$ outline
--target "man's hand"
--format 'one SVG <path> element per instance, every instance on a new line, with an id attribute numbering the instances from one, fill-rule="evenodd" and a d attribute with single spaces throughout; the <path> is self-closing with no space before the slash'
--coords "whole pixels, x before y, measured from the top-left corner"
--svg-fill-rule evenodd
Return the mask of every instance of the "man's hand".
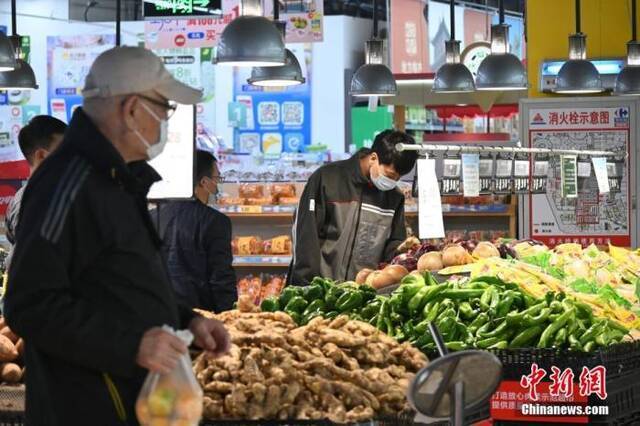
<path id="1" fill-rule="evenodd" d="M 209 352 L 216 357 L 228 354 L 231 344 L 230 336 L 223 323 L 217 320 L 197 316 L 190 322 L 189 329 L 194 336 L 194 344 Z"/>
<path id="2" fill-rule="evenodd" d="M 148 330 L 143 336 L 140 344 L 136 361 L 138 365 L 149 370 L 149 371 L 164 374 L 171 372 L 177 365 L 180 357 L 187 352 L 188 348 L 180 338 L 165 331 L 159 327 L 155 327 Z"/>

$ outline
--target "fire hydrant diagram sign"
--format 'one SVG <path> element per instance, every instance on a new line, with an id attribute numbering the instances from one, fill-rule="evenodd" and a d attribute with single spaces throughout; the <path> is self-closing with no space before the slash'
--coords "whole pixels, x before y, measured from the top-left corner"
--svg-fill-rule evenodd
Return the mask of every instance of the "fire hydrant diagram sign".
<path id="1" fill-rule="evenodd" d="M 602 245 L 610 243 L 620 246 L 631 246 L 629 175 L 629 157 L 631 126 L 631 106 L 627 104 L 613 107 L 609 104 L 601 106 L 595 101 L 590 104 L 586 101 L 578 103 L 569 101 L 555 104 L 530 103 L 521 116 L 526 118 L 528 126 L 525 136 L 529 146 L 537 148 L 613 151 L 619 156 L 607 158 L 607 169 L 611 170 L 608 177 L 619 187 L 607 193 L 600 193 L 596 175 L 592 169 L 588 176 L 572 173 L 573 184 L 567 185 L 567 157 L 555 155 L 550 157 L 546 194 L 529 194 L 529 236 L 551 246 L 571 242 L 585 245 L 593 243 Z M 590 158 L 578 156 L 579 160 L 591 162 Z"/>

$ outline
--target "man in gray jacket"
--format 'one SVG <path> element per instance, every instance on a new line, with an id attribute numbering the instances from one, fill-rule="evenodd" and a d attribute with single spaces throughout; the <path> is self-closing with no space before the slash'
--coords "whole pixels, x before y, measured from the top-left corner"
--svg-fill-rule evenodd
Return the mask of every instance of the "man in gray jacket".
<path id="1" fill-rule="evenodd" d="M 375 268 L 379 262 L 390 260 L 399 244 L 406 238 L 404 211 L 404 197 L 397 188 L 397 181 L 413 169 L 417 158 L 417 151 L 397 151 L 394 146 L 398 143 L 416 143 L 412 137 L 403 132 L 386 130 L 376 137 L 371 149 L 362 149 L 348 160 L 331 163 L 321 167 L 309 178 L 298 207 L 293 233 L 294 245 L 294 255 L 288 279 L 289 284 L 305 285 L 317 275 L 338 280 L 353 280 L 358 271 L 364 268 Z"/>

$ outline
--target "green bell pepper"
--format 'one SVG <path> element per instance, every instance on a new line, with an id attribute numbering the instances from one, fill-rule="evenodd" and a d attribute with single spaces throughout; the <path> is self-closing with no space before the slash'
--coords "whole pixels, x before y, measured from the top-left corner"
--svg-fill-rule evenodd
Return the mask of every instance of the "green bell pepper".
<path id="1" fill-rule="evenodd" d="M 306 316 L 314 312 L 318 312 L 322 313 L 324 312 L 326 308 L 325 303 L 322 299 L 317 299 L 313 301 L 304 309 L 303 316 Z"/>
<path id="2" fill-rule="evenodd" d="M 324 317 L 327 319 L 333 320 L 334 319 L 339 315 L 339 312 L 337 311 L 330 311 L 326 313 L 325 312 Z"/>
<path id="3" fill-rule="evenodd" d="M 325 293 L 324 287 L 320 284 L 313 284 L 305 288 L 304 292 L 304 296 L 305 300 L 310 303 L 316 300 L 324 299 Z"/>
<path id="4" fill-rule="evenodd" d="M 356 309 L 360 308 L 363 304 L 363 296 L 361 292 L 351 290 L 353 291 L 347 291 L 337 300 L 336 305 L 337 310 L 342 313 Z"/>
<path id="5" fill-rule="evenodd" d="M 285 307 L 285 312 L 289 313 L 294 312 L 300 314 L 302 314 L 308 305 L 308 302 L 301 296 L 295 296 L 289 301 Z"/>
<path id="6" fill-rule="evenodd" d="M 301 287 L 293 286 L 286 286 L 282 291 L 279 297 L 279 304 L 280 308 L 284 308 L 288 304 L 290 300 L 297 296 L 302 296 L 303 290 Z"/>
<path id="7" fill-rule="evenodd" d="M 370 319 L 377 314 L 380 310 L 380 306 L 382 305 L 382 301 L 378 299 L 376 299 L 369 303 L 364 306 L 360 312 L 360 313 L 364 319 L 368 320 Z"/>
<path id="8" fill-rule="evenodd" d="M 329 288 L 326 292 L 325 297 L 325 303 L 328 309 L 335 309 L 337 301 L 340 296 L 345 293 L 346 290 L 344 288 L 334 285 Z"/>
<path id="9" fill-rule="evenodd" d="M 263 300 L 260 306 L 262 311 L 265 312 L 275 312 L 279 310 L 280 309 L 278 297 L 268 297 Z"/>

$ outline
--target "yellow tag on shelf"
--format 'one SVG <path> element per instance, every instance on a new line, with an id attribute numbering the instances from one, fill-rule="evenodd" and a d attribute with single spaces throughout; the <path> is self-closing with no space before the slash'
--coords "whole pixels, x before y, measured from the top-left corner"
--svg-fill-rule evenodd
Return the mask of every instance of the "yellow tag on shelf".
<path id="1" fill-rule="evenodd" d="M 239 206 L 239 211 L 240 213 L 251 214 L 260 214 L 264 211 L 263 210 L 262 206 L 258 205 L 241 205 L 243 206 Z"/>

